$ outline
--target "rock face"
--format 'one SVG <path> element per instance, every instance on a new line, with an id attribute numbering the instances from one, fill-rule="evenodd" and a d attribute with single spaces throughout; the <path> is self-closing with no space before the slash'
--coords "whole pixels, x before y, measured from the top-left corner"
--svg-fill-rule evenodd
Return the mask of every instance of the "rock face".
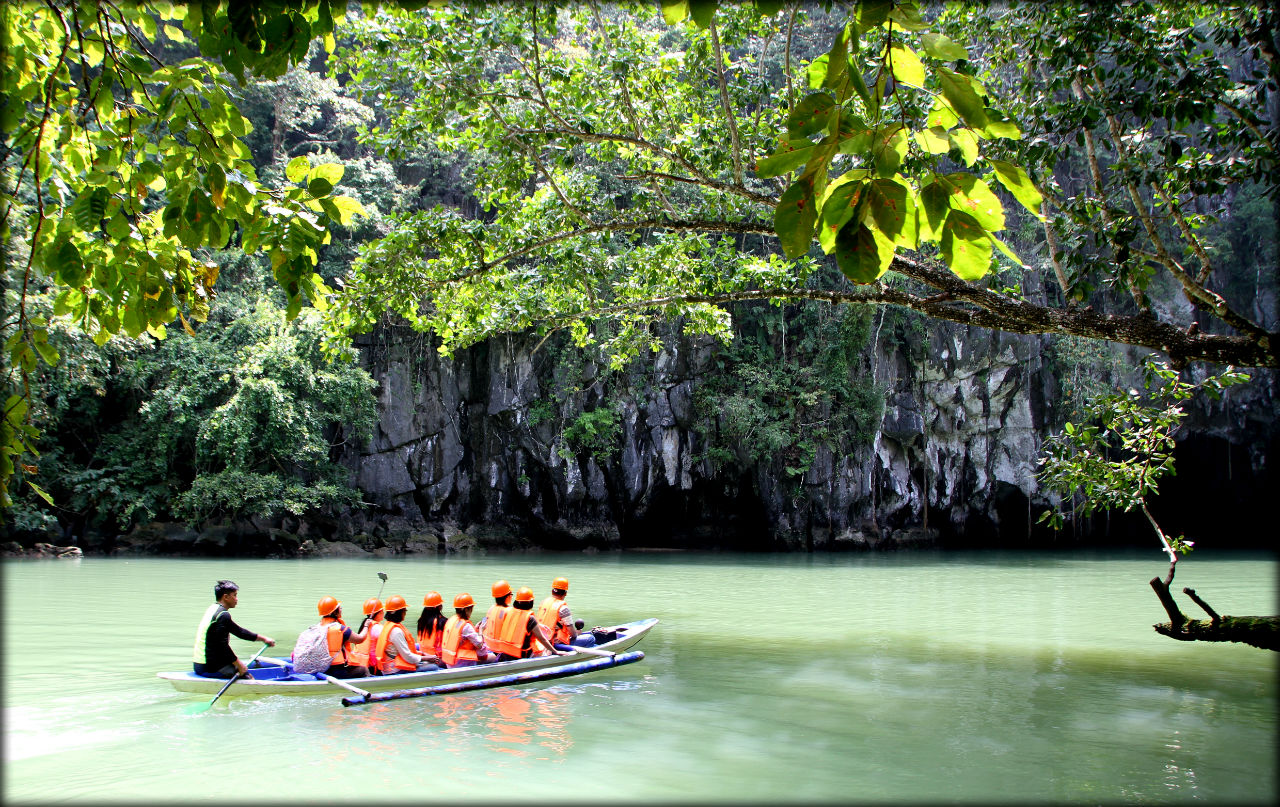
<path id="1" fill-rule="evenodd" d="M 820 445 L 799 482 L 788 479 L 779 462 L 716 470 L 692 405 L 719 348 L 706 340 L 673 339 L 625 384 L 607 389 L 588 366 L 573 397 L 545 397 L 538 379 L 549 371 L 534 339 L 500 338 L 444 359 L 421 335 L 387 330 L 364 340 L 364 363 L 379 382 L 381 423 L 369 444 L 344 456 L 370 507 L 352 514 L 339 531 L 350 536 L 427 535 L 438 552 L 453 551 L 470 542 L 508 548 L 602 549 L 640 547 L 771 549 L 876 549 L 944 543 L 949 546 L 1021 546 L 1055 540 L 1034 522 L 1047 505 L 1034 477 L 1044 437 L 1056 417 L 1057 383 L 1045 357 L 1048 339 L 933 323 L 915 346 L 880 339 L 868 347 L 869 369 L 886 394 L 883 419 L 869 444 L 837 453 Z M 1197 438 L 1237 447 L 1240 477 L 1274 479 L 1267 462 L 1268 442 L 1274 443 L 1275 380 L 1269 375 L 1249 403 L 1229 403 L 1198 413 Z M 562 426 L 605 400 L 620 415 L 617 441 L 602 453 L 568 449 Z M 1218 472 L 1216 468 L 1180 468 L 1180 479 Z"/>

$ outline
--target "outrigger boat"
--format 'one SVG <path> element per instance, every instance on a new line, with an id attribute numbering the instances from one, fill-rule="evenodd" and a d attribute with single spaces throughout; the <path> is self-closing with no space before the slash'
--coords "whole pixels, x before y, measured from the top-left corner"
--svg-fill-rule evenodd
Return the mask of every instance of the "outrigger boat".
<path id="1" fill-rule="evenodd" d="M 616 638 L 592 648 L 575 648 L 576 652 L 558 656 L 549 655 L 496 663 L 432 671 L 343 679 L 330 679 L 323 675 L 294 672 L 288 659 L 256 659 L 248 666 L 253 678 L 235 680 L 226 691 L 225 696 L 296 695 L 333 695 L 340 689 L 370 693 L 387 692 L 416 689 L 426 690 L 448 685 L 505 679 L 512 683 L 562 677 L 639 660 L 644 653 L 627 653 L 658 621 L 655 617 L 608 628 L 617 633 Z M 227 686 L 227 680 L 200 676 L 191 671 L 157 673 L 158 677 L 167 681 L 180 692 L 214 695 Z M 602 662 L 590 665 L 587 660 Z"/>

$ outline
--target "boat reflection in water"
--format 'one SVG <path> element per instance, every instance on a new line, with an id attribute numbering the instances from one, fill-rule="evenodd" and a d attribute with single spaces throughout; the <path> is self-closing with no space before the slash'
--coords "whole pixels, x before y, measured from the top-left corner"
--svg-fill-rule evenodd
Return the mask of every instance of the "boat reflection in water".
<path id="1" fill-rule="evenodd" d="M 573 744 L 569 726 L 571 714 L 569 694 L 556 689 L 526 690 L 512 688 L 483 693 L 442 696 L 437 702 L 436 720 L 441 722 L 441 734 L 468 737 L 481 733 L 495 751 L 521 756 L 541 753 L 536 749 L 522 749 L 521 746 L 539 745 L 549 750 L 553 756 L 564 754 Z"/>

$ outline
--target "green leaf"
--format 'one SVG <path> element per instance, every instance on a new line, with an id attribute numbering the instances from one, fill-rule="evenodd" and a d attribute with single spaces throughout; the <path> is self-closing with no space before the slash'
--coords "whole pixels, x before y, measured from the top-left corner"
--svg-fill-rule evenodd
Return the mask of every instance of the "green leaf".
<path id="1" fill-rule="evenodd" d="M 986 112 L 987 118 L 987 124 L 979 130 L 984 137 L 995 138 L 1021 139 L 1021 131 L 1017 124 L 996 110 L 988 108 Z"/>
<path id="2" fill-rule="evenodd" d="M 973 216 L 980 226 L 989 231 L 998 231 L 1005 228 L 1005 220 L 1002 204 L 986 183 L 973 174 L 958 172 L 941 177 L 941 182 L 951 184 L 949 202 L 951 207 Z"/>
<path id="3" fill-rule="evenodd" d="M 688 0 L 689 9 L 689 13 L 698 28 L 705 30 L 710 27 L 716 9 L 718 4 L 718 0 Z"/>
<path id="4" fill-rule="evenodd" d="M 307 175 L 310 169 L 310 164 L 307 156 L 299 156 L 292 159 L 287 165 L 285 171 L 286 178 L 292 182 L 301 182 Z"/>
<path id="5" fill-rule="evenodd" d="M 945 35 L 939 33 L 927 32 L 920 35 L 923 49 L 928 56 L 943 61 L 951 61 L 967 59 L 968 55 L 966 49 L 955 42 Z"/>
<path id="6" fill-rule="evenodd" d="M 775 212 L 775 229 L 786 256 L 794 260 L 808 253 L 812 241 L 818 213 L 813 194 L 814 189 L 812 178 L 803 178 L 793 183 L 782 195 Z"/>
<path id="7" fill-rule="evenodd" d="M 853 216 L 862 200 L 864 187 L 863 181 L 851 180 L 842 181 L 838 180 L 829 189 L 821 211 L 821 228 L 819 232 L 819 239 L 825 253 L 829 254 L 835 249 L 838 235 L 845 225 Z M 858 172 L 865 177 L 866 171 Z"/>
<path id="8" fill-rule="evenodd" d="M 937 72 L 941 85 L 942 97 L 946 99 L 952 110 L 972 128 L 982 129 L 988 122 L 984 103 L 972 86 L 969 77 L 939 66 Z M 928 124 L 933 125 L 941 121 L 934 121 L 931 114 Z"/>
<path id="9" fill-rule="evenodd" d="M 764 178 L 784 175 L 807 163 L 813 155 L 816 145 L 806 140 L 795 142 L 787 140 L 780 140 L 778 148 L 774 154 L 758 162 L 756 169 L 757 176 Z"/>
<path id="10" fill-rule="evenodd" d="M 928 232 L 930 241 L 940 237 L 942 228 L 950 208 L 950 185 L 935 181 L 922 188 L 920 192 L 918 209 L 923 209 L 924 216 L 920 221 L 922 239 Z"/>
<path id="11" fill-rule="evenodd" d="M 345 196 L 330 197 L 339 211 L 340 215 L 338 219 L 339 223 L 345 226 L 350 224 L 355 216 L 365 216 L 365 210 L 359 201 L 351 197 Z"/>
<path id="12" fill-rule="evenodd" d="M 989 234 L 989 237 L 996 247 L 1012 261 L 1018 266 L 1024 268 L 1028 268 L 1007 244 L 993 234 Z"/>
<path id="13" fill-rule="evenodd" d="M 845 276 L 854 283 L 865 284 L 873 282 L 885 273 L 892 262 L 894 252 L 893 245 L 860 222 L 850 221 L 840 232 L 836 240 L 835 255 L 838 267 Z"/>
<path id="14" fill-rule="evenodd" d="M 894 43 L 889 52 L 892 72 L 896 80 L 904 84 L 922 89 L 925 82 L 925 72 L 924 67 L 915 53 L 908 47 L 900 43 Z"/>
<path id="15" fill-rule="evenodd" d="M 835 104 L 834 100 L 830 94 L 823 92 L 815 92 L 805 97 L 788 116 L 786 124 L 789 136 L 793 140 L 799 140 L 826 128 Z"/>
<path id="16" fill-rule="evenodd" d="M 812 89 L 816 89 L 820 88 L 824 85 L 828 69 L 830 58 L 828 54 L 824 54 L 810 62 L 806 69 L 806 74 L 808 82 L 808 86 Z"/>
<path id="17" fill-rule="evenodd" d="M 914 138 L 918 145 L 925 151 L 932 154 L 945 154 L 951 149 L 951 143 L 947 131 L 938 125 L 914 133 Z"/>
<path id="18" fill-rule="evenodd" d="M 905 128 L 899 123 L 894 123 L 877 129 L 872 144 L 872 158 L 878 174 L 883 177 L 891 177 L 896 173 L 901 162 L 907 151 L 908 141 Z"/>
<path id="19" fill-rule="evenodd" d="M 884 236 L 895 244 L 911 249 L 916 249 L 918 245 L 917 213 L 910 188 L 905 184 L 895 179 L 880 178 L 868 183 L 867 200 L 872 218 L 877 228 Z"/>
<path id="20" fill-rule="evenodd" d="M 53 263 L 58 281 L 67 286 L 78 288 L 84 284 L 90 273 L 85 266 L 80 253 L 75 244 L 69 240 L 63 239 L 55 247 L 53 257 Z"/>
<path id="21" fill-rule="evenodd" d="M 46 501 L 49 505 L 54 506 L 54 499 L 44 490 L 33 482 L 27 479 L 27 483 L 36 494 Z"/>
<path id="22" fill-rule="evenodd" d="M 689 0 L 661 0 L 661 8 L 664 21 L 669 25 L 674 25 L 685 19 L 689 13 Z"/>
<path id="23" fill-rule="evenodd" d="M 942 229 L 940 244 L 942 258 L 956 275 L 967 281 L 977 281 L 989 271 L 992 254 L 992 243 L 988 233 L 975 218 L 961 211 L 952 209 L 949 213 Z"/>
<path id="24" fill-rule="evenodd" d="M 988 159 L 999 182 L 1021 204 L 1041 221 L 1045 220 L 1041 212 L 1043 197 L 1023 168 L 1014 164 L 998 160 Z"/>
<path id="25" fill-rule="evenodd" d="M 864 33 L 883 24 L 888 18 L 893 6 L 892 0 L 864 0 L 857 4 L 854 17 L 856 29 L 859 34 Z"/>
<path id="26" fill-rule="evenodd" d="M 321 177 L 317 177 L 310 180 L 307 187 L 308 193 L 312 196 L 318 198 L 326 196 L 332 192 L 334 188 L 333 184 L 326 179 Z"/>
<path id="27" fill-rule="evenodd" d="M 33 340 L 34 347 L 46 364 L 52 367 L 58 364 L 60 357 L 56 349 L 47 342 L 47 332 L 37 332 L 37 336 L 44 335 L 44 339 L 37 338 Z"/>
<path id="28" fill-rule="evenodd" d="M 310 170 L 309 177 L 310 179 L 320 178 L 324 179 L 334 186 L 338 184 L 344 174 L 344 165 L 336 163 L 324 163 L 317 165 Z"/>
<path id="29" fill-rule="evenodd" d="M 978 136 L 971 129 L 961 128 L 950 132 L 948 136 L 950 144 L 960 151 L 962 160 L 966 166 L 972 166 L 979 156 Z"/>
<path id="30" fill-rule="evenodd" d="M 90 232 L 97 230 L 105 213 L 110 194 L 104 187 L 97 187 L 80 194 L 72 205 L 71 212 L 76 223 L 83 231 Z"/>

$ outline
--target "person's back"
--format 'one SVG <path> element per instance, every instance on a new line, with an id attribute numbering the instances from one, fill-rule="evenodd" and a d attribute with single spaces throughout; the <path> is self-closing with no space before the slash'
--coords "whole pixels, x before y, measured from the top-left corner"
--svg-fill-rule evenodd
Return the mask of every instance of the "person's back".
<path id="1" fill-rule="evenodd" d="M 331 596 L 325 596 L 318 603 L 317 610 L 321 618 L 319 623 L 326 626 L 326 634 L 327 648 L 330 654 L 330 665 L 324 674 L 337 678 L 364 677 L 367 673 L 366 667 L 352 663 L 348 646 L 354 643 L 358 644 L 364 641 L 368 635 L 363 628 L 358 632 L 353 632 L 342 619 L 341 602 Z"/>
<path id="2" fill-rule="evenodd" d="M 488 647 L 494 647 L 503 629 L 503 622 L 507 615 L 512 595 L 512 589 L 505 579 L 494 582 L 491 590 L 495 603 L 476 627 Z"/>
<path id="3" fill-rule="evenodd" d="M 402 596 L 397 595 L 389 598 L 386 605 L 385 623 L 375 645 L 375 660 L 382 673 L 388 675 L 418 671 L 431 671 L 439 668 L 436 662 L 440 660 L 427 652 L 419 654 L 415 649 L 415 640 L 403 623 L 407 610 L 407 604 Z"/>
<path id="4" fill-rule="evenodd" d="M 538 622 L 544 627 L 553 643 L 561 649 L 567 650 L 573 647 L 590 647 L 596 644 L 593 634 L 580 632 L 581 620 L 575 620 L 571 610 L 565 601 L 569 585 L 567 578 L 560 577 L 553 580 L 550 596 L 543 600 L 537 611 Z"/>
<path id="5" fill-rule="evenodd" d="M 376 666 L 373 659 L 375 643 L 381 628 L 381 623 L 384 616 L 383 603 L 377 597 L 368 599 L 363 605 L 364 619 L 361 630 L 366 634 L 364 639 L 353 646 L 348 653 L 348 661 L 351 666 L 364 667 L 371 675 Z"/>
<path id="6" fill-rule="evenodd" d="M 440 658 L 446 666 L 451 668 L 470 666 L 497 661 L 497 656 L 490 651 L 476 629 L 469 621 L 474 608 L 474 599 L 466 592 L 456 595 L 454 602 L 455 614 L 446 621 L 442 635 Z"/>
<path id="7" fill-rule="evenodd" d="M 536 642 L 544 647 L 549 654 L 561 654 L 550 642 L 544 630 L 533 613 L 533 591 L 523 586 L 515 595 L 514 601 L 504 618 L 500 632 L 491 647 L 499 652 L 499 661 L 531 657 Z"/>
<path id="8" fill-rule="evenodd" d="M 424 596 L 423 609 L 419 617 L 417 625 L 417 637 L 419 646 L 424 653 L 430 652 L 439 657 L 441 653 L 444 626 L 447 620 L 441 613 L 443 605 L 443 597 L 437 592 L 433 591 Z"/>

